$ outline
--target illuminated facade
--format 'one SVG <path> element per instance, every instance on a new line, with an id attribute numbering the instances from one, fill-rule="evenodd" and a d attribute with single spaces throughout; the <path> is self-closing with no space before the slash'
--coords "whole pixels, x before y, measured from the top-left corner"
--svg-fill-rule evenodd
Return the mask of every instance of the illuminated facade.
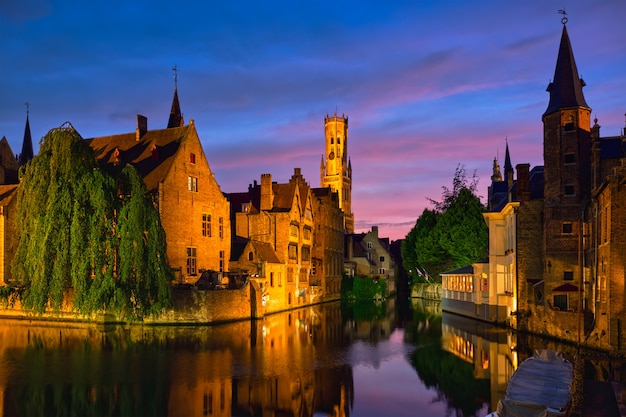
<path id="1" fill-rule="evenodd" d="M 324 121 L 325 139 L 325 155 L 322 159 L 320 169 L 320 184 L 322 188 L 330 187 L 332 190 L 337 192 L 339 197 L 339 205 L 344 213 L 344 228 L 346 233 L 354 233 L 354 217 L 351 206 L 352 190 L 352 171 L 351 162 L 348 156 L 348 118 L 344 116 L 339 117 L 335 114 L 334 116 L 326 116 Z"/>

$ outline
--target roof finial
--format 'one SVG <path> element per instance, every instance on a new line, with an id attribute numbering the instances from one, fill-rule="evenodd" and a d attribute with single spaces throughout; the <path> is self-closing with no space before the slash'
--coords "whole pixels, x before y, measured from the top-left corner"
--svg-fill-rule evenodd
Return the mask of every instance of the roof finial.
<path id="1" fill-rule="evenodd" d="M 558 10 L 558 13 L 563 15 L 563 18 L 561 19 L 561 23 L 564 25 L 568 22 L 567 13 L 565 10 L 565 8 Z"/>
<path id="2" fill-rule="evenodd" d="M 29 102 L 26 102 L 25 104 L 27 111 L 27 118 L 29 115 Z"/>
<path id="3" fill-rule="evenodd" d="M 179 76 L 178 74 L 178 70 L 176 64 L 172 69 L 174 73 L 173 77 L 175 82 L 175 88 L 177 88 L 177 81 Z"/>

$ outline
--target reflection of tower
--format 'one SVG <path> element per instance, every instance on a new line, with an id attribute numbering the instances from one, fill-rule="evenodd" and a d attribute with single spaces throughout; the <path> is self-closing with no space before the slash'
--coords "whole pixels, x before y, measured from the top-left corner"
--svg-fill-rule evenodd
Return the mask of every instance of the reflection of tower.
<path id="1" fill-rule="evenodd" d="M 348 157 L 348 118 L 344 116 L 339 117 L 335 114 L 334 116 L 326 116 L 324 121 L 325 129 L 325 157 L 322 158 L 320 169 L 320 183 L 323 188 L 329 187 L 338 193 L 339 199 L 339 205 L 344 213 L 344 231 L 347 233 L 354 233 L 354 217 L 351 208 L 352 172 L 351 163 Z"/>

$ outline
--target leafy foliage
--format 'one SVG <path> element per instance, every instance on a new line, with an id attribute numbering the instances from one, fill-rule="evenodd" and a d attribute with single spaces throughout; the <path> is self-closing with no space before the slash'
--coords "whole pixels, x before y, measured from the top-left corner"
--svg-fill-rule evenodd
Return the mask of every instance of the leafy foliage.
<path id="1" fill-rule="evenodd" d="M 94 153 L 71 126 L 64 126 L 50 131 L 41 141 L 39 154 L 29 162 L 23 172 L 17 197 L 18 212 L 16 222 L 19 242 L 12 266 L 14 284 L 20 288 L 22 306 L 41 314 L 49 307 L 59 311 L 68 301 L 64 298 L 71 294 L 73 308 L 82 314 L 107 311 L 137 319 L 170 303 L 171 297 L 169 286 L 171 274 L 165 259 L 165 238 L 158 216 L 138 175 L 132 166 L 127 166 L 114 176 L 99 169 Z M 139 250 L 130 253 L 125 249 L 129 242 L 141 242 Z M 128 189 L 130 198 L 118 198 L 118 189 Z"/>
<path id="2" fill-rule="evenodd" d="M 428 271 L 431 277 L 438 279 L 440 273 L 448 270 L 465 266 L 480 260 L 487 255 L 488 239 L 488 230 L 482 215 L 485 209 L 479 198 L 475 193 L 477 182 L 475 174 L 469 184 L 464 167 L 458 166 L 455 172 L 452 189 L 443 186 L 442 201 L 430 200 L 435 209 L 425 209 L 413 228 L 404 240 L 402 246 L 403 264 L 406 270 L 415 271 L 419 268 Z M 412 272 L 415 278 L 416 273 Z"/>
<path id="3" fill-rule="evenodd" d="M 387 282 L 383 279 L 373 279 L 369 277 L 360 277 L 357 276 L 353 277 L 344 277 L 342 280 L 342 285 L 341 292 L 342 298 L 364 300 L 373 300 L 377 295 L 384 297 L 387 295 Z"/>

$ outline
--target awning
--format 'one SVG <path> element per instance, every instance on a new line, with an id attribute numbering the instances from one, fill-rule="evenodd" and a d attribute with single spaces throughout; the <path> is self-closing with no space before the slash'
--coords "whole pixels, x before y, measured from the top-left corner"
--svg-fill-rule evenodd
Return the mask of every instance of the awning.
<path id="1" fill-rule="evenodd" d="M 553 289 L 553 291 L 558 292 L 576 292 L 578 291 L 578 287 L 574 285 L 567 283 L 562 285 L 561 285 Z"/>

